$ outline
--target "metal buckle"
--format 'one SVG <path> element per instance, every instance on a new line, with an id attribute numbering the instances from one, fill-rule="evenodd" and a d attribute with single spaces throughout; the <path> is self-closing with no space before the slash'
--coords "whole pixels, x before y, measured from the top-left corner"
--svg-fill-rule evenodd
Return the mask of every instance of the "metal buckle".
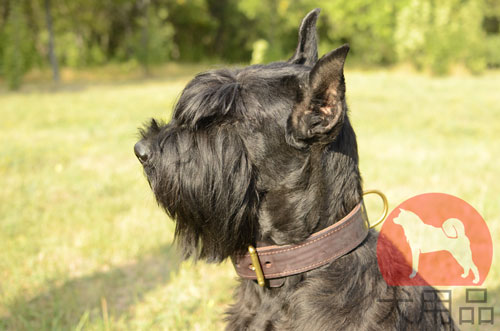
<path id="1" fill-rule="evenodd" d="M 264 287 L 265 285 L 265 280 L 261 267 L 257 252 L 255 248 L 251 245 L 248 246 L 248 251 L 250 255 L 252 263 L 251 269 L 256 272 L 257 280 L 259 286 Z"/>

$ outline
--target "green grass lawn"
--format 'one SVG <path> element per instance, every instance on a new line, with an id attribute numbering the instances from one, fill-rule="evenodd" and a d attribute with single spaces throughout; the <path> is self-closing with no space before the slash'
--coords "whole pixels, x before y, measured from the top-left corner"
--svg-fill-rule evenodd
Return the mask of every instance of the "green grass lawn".
<path id="1" fill-rule="evenodd" d="M 21 93 L 0 92 L 0 330 L 145 330 L 154 329 L 177 330 L 219 330 L 223 328 L 222 313 L 231 301 L 232 289 L 236 284 L 235 272 L 228 263 L 218 266 L 181 262 L 172 243 L 174 225 L 157 206 L 133 152 L 138 127 L 151 117 L 168 118 L 174 102 L 193 72 L 188 68 L 161 79 L 75 83 L 59 89 L 48 88 L 41 83 L 29 85 Z M 467 201 L 481 213 L 488 223 L 495 243 L 500 236 L 500 72 L 490 72 L 480 77 L 462 76 L 435 78 L 403 72 L 375 71 L 371 72 L 347 72 L 346 77 L 351 116 L 358 138 L 364 187 L 382 189 L 390 199 L 391 208 L 413 195 L 428 192 L 443 192 L 455 195 Z M 500 325 L 500 246 L 494 248 L 493 265 L 485 285 L 489 292 L 488 305 L 496 308 L 496 325 Z M 453 294 L 458 300 L 464 293 L 463 288 L 455 288 Z M 375 216 L 377 207 L 375 200 L 367 205 Z"/>

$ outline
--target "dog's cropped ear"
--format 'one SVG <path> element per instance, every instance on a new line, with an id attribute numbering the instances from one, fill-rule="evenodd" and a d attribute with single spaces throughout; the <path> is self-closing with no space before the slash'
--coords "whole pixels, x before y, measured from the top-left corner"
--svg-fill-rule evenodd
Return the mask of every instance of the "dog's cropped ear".
<path id="1" fill-rule="evenodd" d="M 313 66 L 317 62 L 318 56 L 317 48 L 316 27 L 316 22 L 320 12 L 320 8 L 317 8 L 307 14 L 303 20 L 300 26 L 299 30 L 299 34 L 298 45 L 295 54 L 289 59 L 288 63 L 300 64 L 304 64 L 309 66 Z"/>
<path id="2" fill-rule="evenodd" d="M 346 44 L 325 55 L 317 62 L 309 74 L 309 86 L 304 88 L 304 97 L 302 101 L 296 105 L 288 120 L 287 131 L 287 137 L 290 143 L 302 148 L 312 143 L 317 142 L 329 143 L 336 137 L 343 122 L 346 110 L 345 99 L 345 86 L 343 70 L 346 57 L 350 47 Z"/>

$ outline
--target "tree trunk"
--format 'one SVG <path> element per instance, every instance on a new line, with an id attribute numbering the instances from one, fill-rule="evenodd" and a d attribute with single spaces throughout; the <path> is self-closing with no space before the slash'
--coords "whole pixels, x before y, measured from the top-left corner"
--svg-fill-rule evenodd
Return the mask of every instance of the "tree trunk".
<path id="1" fill-rule="evenodd" d="M 2 3 L 1 9 L 2 11 L 2 16 L 0 28 L 2 28 L 3 29 L 7 21 L 9 15 L 10 7 L 10 1 L 8 0 L 4 0 Z"/>
<path id="2" fill-rule="evenodd" d="M 144 24 L 142 28 L 141 38 L 141 42 L 143 51 L 143 66 L 145 75 L 148 76 L 150 75 L 150 57 L 149 53 L 150 49 L 149 40 L 150 17 L 149 8 L 149 0 L 142 0 L 142 7 L 144 18 Z"/>
<path id="3" fill-rule="evenodd" d="M 54 82 L 58 83 L 60 79 L 58 63 L 57 58 L 55 52 L 55 47 L 54 34 L 52 25 L 51 4 L 50 0 L 45 0 L 44 2 L 45 6 L 46 22 L 49 35 L 49 41 L 48 45 L 49 51 L 49 58 L 52 66 L 53 78 Z"/>

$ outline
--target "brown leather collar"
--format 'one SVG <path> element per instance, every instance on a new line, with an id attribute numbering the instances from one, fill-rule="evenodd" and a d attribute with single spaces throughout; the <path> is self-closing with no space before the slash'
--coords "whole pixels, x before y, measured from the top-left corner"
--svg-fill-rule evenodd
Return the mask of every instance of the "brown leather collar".
<path id="1" fill-rule="evenodd" d="M 261 247 L 257 247 L 256 251 L 265 280 L 265 286 L 278 287 L 284 284 L 284 277 L 302 273 L 317 268 L 333 261 L 341 257 L 354 249 L 366 238 L 369 228 L 369 224 L 363 202 L 360 202 L 348 215 L 333 225 L 313 234 L 300 244 L 279 246 L 275 245 Z M 233 263 L 237 273 L 240 277 L 248 279 L 258 279 L 249 253 L 244 255 L 234 258 Z"/>

